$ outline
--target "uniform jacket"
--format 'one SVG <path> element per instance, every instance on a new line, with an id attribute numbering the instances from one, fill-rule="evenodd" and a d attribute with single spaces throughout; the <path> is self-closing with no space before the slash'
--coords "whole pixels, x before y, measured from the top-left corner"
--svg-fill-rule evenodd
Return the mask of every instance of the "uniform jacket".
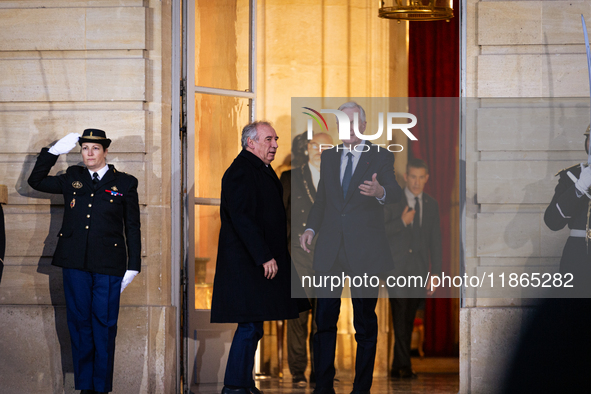
<path id="1" fill-rule="evenodd" d="M 284 191 L 284 203 L 287 215 L 288 233 L 288 239 L 291 245 L 299 247 L 299 238 L 307 228 L 307 223 L 308 215 L 313 205 L 316 194 L 316 189 L 313 183 L 311 174 L 308 163 L 304 165 L 282 173 L 281 180 Z"/>
<path id="2" fill-rule="evenodd" d="M 440 222 L 438 205 L 437 201 L 424 192 L 422 197 L 421 246 L 420 250 L 411 250 L 412 232 L 412 225 L 404 226 L 401 217 L 402 213 L 407 206 L 407 201 L 404 196 L 399 202 L 385 207 L 385 218 L 386 232 L 390 248 L 394 261 L 394 269 L 391 274 L 396 276 L 401 275 L 419 275 L 423 277 L 429 272 L 433 275 L 441 275 L 442 252 Z"/>
<path id="3" fill-rule="evenodd" d="M 555 189 L 555 192 L 551 202 L 545 211 L 544 220 L 546 224 L 551 230 L 556 231 L 564 228 L 567 224 L 570 229 L 576 229 L 585 230 L 587 225 L 587 211 L 589 203 L 589 198 L 585 195 L 578 197 L 574 181 L 567 175 L 569 171 L 578 179 L 582 170 L 581 165 L 576 165 L 558 172 L 559 182 Z"/>
<path id="4" fill-rule="evenodd" d="M 545 223 L 551 230 L 556 231 L 561 229 L 568 225 L 569 229 L 580 230 L 586 230 L 589 220 L 588 213 L 591 208 L 590 199 L 585 195 L 580 196 L 573 180 L 568 175 L 568 171 L 578 179 L 583 167 L 579 164 L 563 170 L 558 173 L 559 179 L 553 198 L 546 210 L 544 216 Z M 560 273 L 564 274 L 562 282 L 571 287 L 562 287 L 554 288 L 553 297 L 591 297 L 591 288 L 589 284 L 591 280 L 591 241 L 583 237 L 569 236 L 563 249 L 560 265 Z"/>
<path id="5" fill-rule="evenodd" d="M 70 166 L 64 175 L 48 176 L 49 172 L 59 157 L 50 153 L 45 147 L 39 155 L 28 182 L 33 189 L 47 193 L 64 194 L 64 214 L 62 226 L 58 234 L 59 239 L 54 255 L 52 264 L 61 267 L 78 269 L 107 275 L 124 276 L 126 269 L 141 271 L 141 248 L 140 215 L 137 190 L 138 180 L 130 175 L 116 170 L 112 164 L 95 188 L 87 168 L 80 166 Z"/>
<path id="6" fill-rule="evenodd" d="M 385 232 L 384 217 L 384 206 L 376 198 L 362 195 L 357 187 L 364 182 L 372 180 L 372 174 L 377 173 L 377 180 L 386 191 L 386 203 L 393 203 L 401 198 L 401 190 L 396 181 L 393 168 L 394 162 L 394 155 L 383 148 L 378 150 L 377 145 L 369 144 L 370 149 L 362 153 L 357 164 L 346 196 L 344 198 L 340 178 L 340 170 L 342 146 L 323 151 L 319 183 L 315 201 L 308 218 L 306 227 L 314 230 L 317 238 L 314 254 L 314 269 L 319 272 L 327 272 L 333 265 L 336 260 L 338 251 L 342 241 L 351 268 L 355 274 L 376 274 L 392 268 L 393 263 Z"/>
<path id="7" fill-rule="evenodd" d="M 226 171 L 222 179 L 221 203 L 220 210 L 221 225 L 212 302 L 211 321 L 215 323 L 234 323 L 289 319 L 299 317 L 297 301 L 291 299 L 290 287 L 291 267 L 287 244 L 286 217 L 283 201 L 281 183 L 271 166 L 266 166 L 257 156 L 244 149 Z M 274 258 L 279 268 L 277 275 L 271 280 L 265 278 L 263 264 Z"/>

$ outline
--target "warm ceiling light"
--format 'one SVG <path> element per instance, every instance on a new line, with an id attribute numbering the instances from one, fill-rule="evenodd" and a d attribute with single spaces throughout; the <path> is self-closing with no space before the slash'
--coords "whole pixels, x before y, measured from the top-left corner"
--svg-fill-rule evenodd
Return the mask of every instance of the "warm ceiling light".
<path id="1" fill-rule="evenodd" d="M 454 17 L 453 12 L 453 0 L 420 0 L 416 1 L 410 0 L 391 0 L 387 1 L 380 1 L 379 18 L 402 20 L 417 21 L 429 21 L 444 20 L 448 21 Z M 387 6 L 386 3 L 393 4 Z"/>

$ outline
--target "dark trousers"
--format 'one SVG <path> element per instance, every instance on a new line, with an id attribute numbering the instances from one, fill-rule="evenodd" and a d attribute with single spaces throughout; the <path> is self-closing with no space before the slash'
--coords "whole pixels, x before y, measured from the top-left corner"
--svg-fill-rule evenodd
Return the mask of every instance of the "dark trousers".
<path id="1" fill-rule="evenodd" d="M 71 340 L 75 380 L 75 389 L 80 390 L 93 390 L 101 392 L 108 392 L 112 391 L 115 344 L 122 277 L 94 273 L 73 269 L 63 268 L 63 281 L 67 311 L 67 319 Z"/>
<path id="2" fill-rule="evenodd" d="M 252 322 L 248 323 L 239 323 L 234 335 L 228 358 L 224 380 L 224 384 L 228 386 L 247 387 L 254 387 L 253 370 L 256 350 L 259 341 L 263 336 L 264 332 L 263 327 L 263 322 Z"/>
<path id="3" fill-rule="evenodd" d="M 299 318 L 287 320 L 287 340 L 288 362 L 290 372 L 294 377 L 299 376 L 303 376 L 308 362 L 308 353 L 307 349 L 308 333 L 308 324 L 310 311 L 300 312 Z M 314 376 L 313 347 L 313 338 L 316 332 L 315 312 L 316 308 L 316 300 L 312 299 L 310 302 L 312 306 L 312 326 L 310 331 L 309 344 L 309 351 L 312 362 L 312 370 L 311 375 Z"/>
<path id="4" fill-rule="evenodd" d="M 360 289 L 352 287 L 352 302 L 354 313 L 354 319 L 355 337 L 357 344 L 354 385 L 352 390 L 363 391 L 371 390 L 376 353 L 378 330 L 376 310 L 378 288 Z M 342 287 L 331 292 L 331 288 L 320 288 L 316 290 L 318 295 L 316 317 L 317 331 L 314 337 L 314 365 L 316 377 L 316 389 L 332 388 L 335 375 L 335 369 L 334 365 L 337 337 L 337 324 L 340 312 Z M 342 272 L 352 277 L 355 275 L 351 273 L 343 245 L 340 246 L 338 255 L 338 259 L 327 275 L 342 275 Z M 321 298 L 324 296 L 332 298 Z"/>
<path id="5" fill-rule="evenodd" d="M 421 302 L 423 298 L 390 298 L 390 304 L 393 322 L 395 342 L 394 347 L 394 357 L 392 365 L 392 371 L 399 371 L 403 369 L 410 371 L 412 370 L 411 361 L 411 342 L 415 316 Z"/>

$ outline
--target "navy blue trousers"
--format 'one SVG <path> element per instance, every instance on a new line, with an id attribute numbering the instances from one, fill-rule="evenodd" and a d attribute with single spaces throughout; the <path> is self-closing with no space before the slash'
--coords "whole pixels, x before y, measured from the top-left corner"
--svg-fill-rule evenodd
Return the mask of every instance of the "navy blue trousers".
<path id="1" fill-rule="evenodd" d="M 355 375 L 353 387 L 353 391 L 369 391 L 372 384 L 377 344 L 378 330 L 377 317 L 375 310 L 377 302 L 378 288 L 358 288 L 352 287 L 351 291 L 354 316 L 355 339 L 357 344 L 355 367 Z M 316 289 L 317 295 L 316 319 L 317 331 L 314 337 L 314 365 L 316 377 L 316 389 L 333 388 L 335 373 L 334 363 L 337 339 L 337 324 L 340 312 L 342 287 L 332 290 L 326 287 Z M 351 273 L 344 248 L 341 243 L 336 263 L 326 275 L 336 275 L 341 277 L 343 272 L 352 278 L 355 274 Z"/>
<path id="2" fill-rule="evenodd" d="M 253 376 L 253 372 L 256 349 L 259 341 L 263 336 L 264 332 L 263 327 L 263 322 L 252 322 L 248 323 L 239 323 L 234 335 L 228 358 L 224 380 L 224 385 L 229 386 L 246 387 L 250 388 L 255 386 Z"/>
<path id="3" fill-rule="evenodd" d="M 94 273 L 73 269 L 63 268 L 63 280 L 67 311 L 67 320 L 70 334 L 75 378 L 75 389 L 80 390 L 93 390 L 101 392 L 112 392 L 112 386 L 115 346 L 122 277 Z"/>

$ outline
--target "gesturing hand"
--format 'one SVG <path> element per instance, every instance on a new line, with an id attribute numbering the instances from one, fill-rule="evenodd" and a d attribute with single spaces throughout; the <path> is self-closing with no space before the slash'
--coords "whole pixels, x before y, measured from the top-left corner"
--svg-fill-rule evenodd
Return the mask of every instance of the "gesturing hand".
<path id="1" fill-rule="evenodd" d="M 278 267 L 275 259 L 272 259 L 267 262 L 263 264 L 265 278 L 269 279 L 273 279 L 276 275 L 278 271 Z"/>
<path id="2" fill-rule="evenodd" d="M 384 189 L 377 180 L 377 173 L 374 173 L 371 181 L 364 181 L 364 183 L 358 186 L 361 191 L 361 194 L 367 196 L 372 196 L 378 198 L 382 198 L 384 195 Z"/>
<path id="3" fill-rule="evenodd" d="M 408 206 L 406 206 L 401 216 L 403 223 L 407 226 L 413 222 L 416 211 Z"/>

